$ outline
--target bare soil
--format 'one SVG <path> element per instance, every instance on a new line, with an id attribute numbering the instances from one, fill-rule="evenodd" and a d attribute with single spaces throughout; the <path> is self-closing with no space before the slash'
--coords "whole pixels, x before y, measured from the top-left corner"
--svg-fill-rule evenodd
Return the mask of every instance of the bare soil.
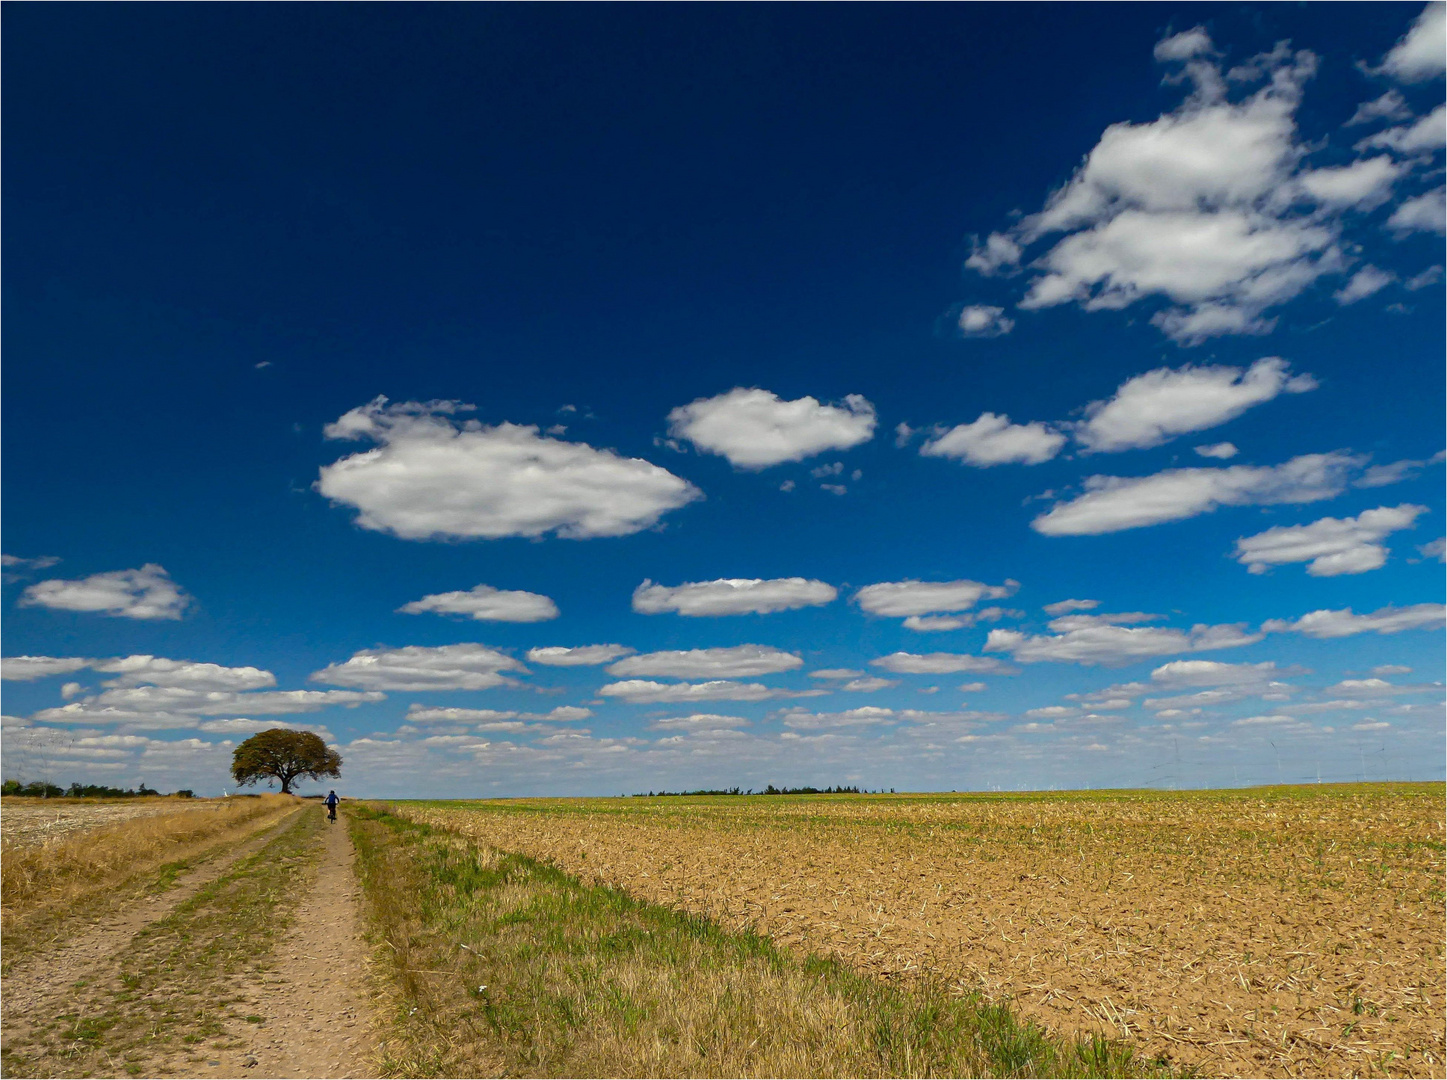
<path id="1" fill-rule="evenodd" d="M 787 945 L 834 954 L 864 970 L 893 979 L 926 975 L 1012 1000 L 1021 1012 L 1064 1034 L 1095 1030 L 1136 1039 L 1141 1051 L 1210 1076 L 1444 1076 L 1444 1025 L 1443 794 L 1441 785 L 1354 786 L 1302 791 L 1017 798 L 844 798 L 805 800 L 540 800 L 459 806 L 398 807 L 407 816 L 433 821 L 495 847 L 548 859 L 586 880 L 620 885 L 641 898 L 711 915 L 732 928 L 754 928 Z"/>

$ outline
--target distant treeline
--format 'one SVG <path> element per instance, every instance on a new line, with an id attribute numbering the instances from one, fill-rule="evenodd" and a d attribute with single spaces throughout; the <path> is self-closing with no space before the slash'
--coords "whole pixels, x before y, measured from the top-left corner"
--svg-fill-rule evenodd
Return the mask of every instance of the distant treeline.
<path id="1" fill-rule="evenodd" d="M 84 785 L 77 782 L 64 789 L 52 783 L 37 781 L 26 784 L 12 778 L 0 784 L 0 794 L 23 796 L 52 798 L 69 797 L 73 798 L 84 797 L 122 798 L 161 795 L 159 791 L 149 788 L 143 783 L 136 789 L 124 789 L 98 785 Z M 174 793 L 177 797 L 189 798 L 194 797 L 194 792 L 189 789 L 180 789 Z"/>
<path id="2" fill-rule="evenodd" d="M 763 791 L 755 792 L 752 788 L 745 790 L 735 787 L 729 789 L 684 791 L 678 792 L 663 791 L 638 793 L 630 797 L 708 796 L 769 795 L 863 794 L 858 786 L 839 786 L 820 789 L 812 787 L 778 788 L 770 784 Z"/>

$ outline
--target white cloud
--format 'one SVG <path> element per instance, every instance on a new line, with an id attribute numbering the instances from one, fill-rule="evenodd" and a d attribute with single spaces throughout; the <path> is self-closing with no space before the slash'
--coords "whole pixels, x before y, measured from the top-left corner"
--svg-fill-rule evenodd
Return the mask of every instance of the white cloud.
<path id="1" fill-rule="evenodd" d="M 1262 630 L 1273 633 L 1295 632 L 1319 639 L 1331 639 L 1369 632 L 1388 634 L 1412 629 L 1441 627 L 1447 614 L 1447 607 L 1438 603 L 1423 603 L 1400 608 L 1389 605 L 1369 614 L 1357 615 L 1350 609 L 1312 611 L 1296 620 L 1270 620 L 1262 625 Z"/>
<path id="2" fill-rule="evenodd" d="M 1055 457 L 1067 438 L 1044 423 L 1012 424 L 1008 416 L 985 412 L 973 423 L 958 425 L 946 431 L 940 431 L 920 447 L 921 456 L 948 457 L 981 467 L 1010 463 L 1038 464 Z"/>
<path id="3" fill-rule="evenodd" d="M 1387 551 L 1381 541 L 1392 532 L 1413 527 L 1417 517 L 1427 511 L 1427 507 L 1404 504 L 1396 507 L 1380 507 L 1363 512 L 1354 518 L 1339 519 L 1327 517 L 1306 525 L 1274 527 L 1264 532 L 1236 540 L 1235 558 L 1254 574 L 1264 573 L 1272 566 L 1309 561 L 1307 572 L 1313 576 L 1323 577 L 1362 573 L 1385 566 Z"/>
<path id="4" fill-rule="evenodd" d="M 38 606 L 61 610 L 98 613 L 134 619 L 179 619 L 193 599 L 171 580 L 165 569 L 156 564 L 146 564 L 139 569 L 101 573 L 74 580 L 52 579 L 29 586 L 19 599 L 19 606 Z"/>
<path id="5" fill-rule="evenodd" d="M 1396 280 L 1396 275 L 1371 265 L 1367 265 L 1358 270 L 1343 287 L 1332 295 L 1339 304 L 1347 305 L 1373 295 Z"/>
<path id="6" fill-rule="evenodd" d="M 511 424 L 484 426 L 474 419 L 456 425 L 450 414 L 475 408 L 454 402 L 388 404 L 383 396 L 325 426 L 328 439 L 370 439 L 378 446 L 323 467 L 315 488 L 334 503 L 358 508 L 358 525 L 406 539 L 536 537 L 552 532 L 573 539 L 632 534 L 652 526 L 665 514 L 702 496 L 691 484 L 648 462 L 590 446 L 540 436 L 537 427 Z"/>
<path id="7" fill-rule="evenodd" d="M 799 461 L 824 451 L 848 449 L 872 438 L 876 423 L 875 406 L 858 394 L 847 395 L 842 406 L 826 405 L 809 396 L 786 402 L 767 390 L 736 388 L 729 392 L 673 409 L 668 417 L 672 437 L 690 442 L 700 450 L 725 457 L 738 468 L 759 469 L 789 461 Z"/>
<path id="8" fill-rule="evenodd" d="M 136 730 L 187 728 L 198 726 L 198 718 L 243 713 L 269 716 L 311 712 L 334 705 L 350 706 L 384 700 L 386 695 L 376 692 L 291 690 L 251 692 L 208 690 L 170 686 L 113 687 L 97 695 L 59 707 L 39 711 L 30 719 L 47 723 L 121 724 Z"/>
<path id="9" fill-rule="evenodd" d="M 784 725 L 789 728 L 805 730 L 863 726 L 894 722 L 896 714 L 892 709 L 867 706 L 835 713 L 813 713 L 800 709 L 782 711 L 778 715 Z"/>
<path id="10" fill-rule="evenodd" d="M 1440 562 L 1447 562 L 1447 537 L 1443 537 L 1417 547 L 1422 558 L 1436 559 Z"/>
<path id="11" fill-rule="evenodd" d="M 1242 625 L 1195 626 L 1188 632 L 1171 628 L 1126 626 L 1099 624 L 1067 629 L 1056 635 L 1032 635 L 1013 630 L 997 629 L 990 631 L 984 650 L 1009 653 L 1018 662 L 1070 662 L 1084 664 L 1122 664 L 1157 656 L 1241 646 L 1261 640 L 1265 635 L 1247 633 Z"/>
<path id="12" fill-rule="evenodd" d="M 130 687 L 145 684 L 201 691 L 238 691 L 255 690 L 277 685 L 273 673 L 254 667 L 227 667 L 216 664 L 174 660 L 146 655 L 133 655 L 127 657 L 95 662 L 91 665 L 95 671 L 119 676 L 104 683 L 108 687 Z"/>
<path id="13" fill-rule="evenodd" d="M 1378 120 L 1399 121 L 1411 118 L 1412 113 L 1401 93 L 1396 90 L 1389 90 L 1374 100 L 1361 104 L 1344 126 L 1350 127 L 1374 122 Z"/>
<path id="14" fill-rule="evenodd" d="M 1411 291 L 1416 291 L 1433 285 L 1442 279 L 1444 271 L 1443 265 L 1435 264 L 1406 280 L 1403 284 L 1405 288 Z"/>
<path id="15" fill-rule="evenodd" d="M 429 612 L 466 615 L 475 620 L 526 623 L 546 621 L 558 617 L 559 612 L 554 600 L 544 595 L 518 590 L 502 590 L 480 583 L 469 590 L 448 592 L 428 595 L 419 600 L 408 603 L 397 609 L 399 613 L 418 614 Z"/>
<path id="16" fill-rule="evenodd" d="M 1391 128 L 1362 140 L 1357 144 L 1356 149 L 1361 150 L 1383 148 L 1405 155 L 1429 153 L 1442 148 L 1447 137 L 1444 105 L 1439 105 L 1430 113 L 1411 123 Z"/>
<path id="17" fill-rule="evenodd" d="M 360 650 L 344 663 L 330 665 L 310 676 L 311 681 L 372 690 L 417 691 L 446 690 L 480 690 L 514 683 L 501 672 L 525 672 L 523 665 L 514 658 L 480 644 L 464 643 L 437 647 L 411 646 L 394 649 L 383 648 Z"/>
<path id="18" fill-rule="evenodd" d="M 1294 717 L 1278 714 L 1253 716 L 1239 719 L 1232 721 L 1232 727 L 1263 726 L 1284 726 L 1301 725 L 1301 721 Z"/>
<path id="19" fill-rule="evenodd" d="M 1267 505 L 1318 501 L 1339 495 L 1366 460 L 1340 451 L 1325 454 L 1303 455 L 1273 467 L 1180 468 L 1136 478 L 1095 475 L 1084 480 L 1085 493 L 1072 500 L 1059 503 L 1032 521 L 1032 528 L 1046 535 L 1093 535 L 1181 520 L 1209 512 L 1222 505 Z"/>
<path id="20" fill-rule="evenodd" d="M 1193 449 L 1200 456 L 1216 459 L 1226 460 L 1236 456 L 1239 452 L 1237 447 L 1232 442 L 1222 442 L 1213 444 L 1198 446 Z"/>
<path id="21" fill-rule="evenodd" d="M 55 556 L 44 556 L 29 558 L 21 557 L 5 554 L 0 554 L 0 568 L 13 573 L 6 576 L 6 580 L 13 580 L 25 572 L 35 570 L 46 569 L 59 563 L 61 559 Z"/>
<path id="22" fill-rule="evenodd" d="M 1001 599 L 1011 596 L 1019 587 L 1019 583 L 1010 579 L 998 587 L 965 579 L 948 582 L 924 582 L 916 580 L 876 583 L 859 589 L 852 599 L 865 612 L 878 616 L 898 617 L 960 612 L 972 608 L 980 599 Z"/>
<path id="23" fill-rule="evenodd" d="M 1443 234 L 1447 226 L 1447 206 L 1444 202 L 1444 188 L 1440 186 L 1434 190 L 1402 202 L 1388 220 L 1387 225 L 1400 233 L 1407 233 L 1416 231 Z"/>
<path id="24" fill-rule="evenodd" d="M 1167 83 L 1189 82 L 1193 90 L 1177 108 L 1147 123 L 1116 123 L 1107 128 L 1068 183 L 1051 195 L 1043 208 L 977 248 L 966 265 L 985 274 L 1027 269 L 1028 289 L 1018 307 L 1028 311 L 1072 302 L 1088 311 L 1122 309 L 1149 299 L 1164 303 L 1150 321 L 1181 344 L 1194 345 L 1216 335 L 1265 333 L 1275 324 L 1268 314 L 1347 262 L 1341 235 L 1345 213 L 1385 200 L 1404 167 L 1383 156 L 1338 168 L 1308 169 L 1302 165 L 1315 148 L 1298 137 L 1295 118 L 1305 84 L 1315 72 L 1316 56 L 1282 46 L 1224 73 L 1206 32 L 1198 27 L 1159 43 L 1157 60 L 1182 67 Z M 1355 121 L 1400 115 L 1403 106 L 1390 97 L 1361 110 Z"/>
<path id="25" fill-rule="evenodd" d="M 1014 328 L 1015 320 L 1006 315 L 1003 308 L 988 305 L 974 304 L 961 307 L 954 323 L 961 337 L 970 338 L 991 338 L 1006 335 Z"/>
<path id="26" fill-rule="evenodd" d="M 71 673 L 89 667 L 92 661 L 85 658 L 59 658 L 25 655 L 13 657 L 7 657 L 0 661 L 0 678 L 12 681 L 30 681 L 51 676 Z"/>
<path id="27" fill-rule="evenodd" d="M 950 631 L 973 625 L 974 619 L 971 615 L 944 616 L 938 615 L 929 615 L 925 616 L 913 615 L 905 619 L 902 625 L 907 629 L 918 632 L 935 632 Z"/>
<path id="28" fill-rule="evenodd" d="M 335 738 L 328 729 L 308 724 L 301 724 L 273 719 L 261 720 L 246 718 L 233 718 L 200 722 L 197 726 L 197 730 L 211 734 L 228 734 L 240 736 L 248 736 L 255 733 L 276 728 L 311 731 L 321 735 L 326 742 L 335 743 Z"/>
<path id="29" fill-rule="evenodd" d="M 1412 672 L 1413 668 L 1403 665 L 1397 665 L 1390 664 L 1386 665 L 1380 665 L 1370 669 L 1373 676 L 1381 677 L 1408 674 Z"/>
<path id="30" fill-rule="evenodd" d="M 593 714 L 590 709 L 572 706 L 559 706 L 546 713 L 526 712 L 506 710 L 473 709 L 453 707 L 430 707 L 415 703 L 410 706 L 405 718 L 408 723 L 481 723 L 514 720 L 538 722 L 572 722 L 590 718 Z"/>
<path id="31" fill-rule="evenodd" d="M 927 654 L 914 654 L 906 652 L 897 652 L 871 661 L 871 665 L 896 674 L 944 674 L 965 672 L 1010 674 L 1014 671 L 997 659 L 970 655 L 938 652 Z M 992 635 L 1002 631 L 992 631 Z"/>
<path id="32" fill-rule="evenodd" d="M 1208 660 L 1179 660 L 1169 662 L 1153 670 L 1150 675 L 1152 682 L 1164 689 L 1174 689 L 1190 687 L 1246 686 L 1265 685 L 1280 673 L 1273 661 L 1235 664 Z"/>
<path id="33" fill-rule="evenodd" d="M 1300 174 L 1298 182 L 1308 197 L 1317 204 L 1336 210 L 1352 208 L 1368 210 L 1380 205 L 1390 198 L 1393 186 L 1408 170 L 1407 166 L 1396 162 L 1386 154 L 1360 159 L 1343 166 L 1318 168 Z"/>
<path id="34" fill-rule="evenodd" d="M 831 680 L 845 680 L 857 678 L 863 676 L 865 672 L 852 669 L 822 669 L 809 673 L 809 677 L 813 678 Z"/>
<path id="35" fill-rule="evenodd" d="M 1074 438 L 1090 451 L 1112 452 L 1160 445 L 1181 434 L 1204 430 L 1226 422 L 1283 393 L 1302 393 L 1318 387 L 1311 375 L 1290 376 L 1288 363 L 1277 356 L 1258 359 L 1248 370 L 1225 366 L 1159 368 L 1135 377 L 1122 384 L 1111 399 L 1091 403 L 1085 410 L 1087 419 L 1074 427 Z"/>
<path id="36" fill-rule="evenodd" d="M 672 612 L 687 616 L 717 616 L 747 614 L 764 614 L 827 604 L 836 598 L 837 590 L 826 582 L 798 577 L 771 579 L 723 579 L 701 582 L 687 582 L 675 587 L 664 586 L 647 579 L 633 592 L 632 610 L 645 614 Z"/>
<path id="37" fill-rule="evenodd" d="M 1059 616 L 1074 611 L 1088 611 L 1100 607 L 1100 600 L 1090 600 L 1068 599 L 1044 606 L 1042 610 L 1053 616 Z"/>
<path id="38" fill-rule="evenodd" d="M 713 679 L 747 677 L 793 670 L 803 666 L 803 660 L 796 654 L 761 645 L 742 645 L 730 647 L 655 652 L 629 657 L 612 664 L 607 670 L 614 676 L 636 676 Z"/>
<path id="39" fill-rule="evenodd" d="M 615 644 L 596 645 L 573 647 L 541 647 L 530 649 L 526 655 L 529 661 L 548 666 L 570 667 L 577 666 L 592 666 L 607 663 L 635 652 L 632 648 Z"/>
<path id="40" fill-rule="evenodd" d="M 758 701 L 783 695 L 785 692 L 755 683 L 746 684 L 728 680 L 714 680 L 698 683 L 664 683 L 648 680 L 634 679 L 608 684 L 599 689 L 599 695 L 618 699 L 631 704 L 680 703 L 721 700 Z"/>
<path id="41" fill-rule="evenodd" d="M 874 692 L 898 685 L 897 680 L 869 676 L 851 680 L 843 684 L 840 689 L 849 692 Z"/>
<path id="42" fill-rule="evenodd" d="M 659 718 L 650 722 L 649 728 L 655 730 L 687 730 L 733 728 L 751 726 L 751 722 L 745 718 L 711 713 L 696 713 L 691 715 Z"/>
<path id="43" fill-rule="evenodd" d="M 1068 614 L 1056 617 L 1048 623 L 1049 628 L 1058 633 L 1063 633 L 1100 626 L 1114 626 L 1159 621 L 1163 616 L 1142 612 L 1124 612 L 1126 613 L 1086 614 Z"/>
<path id="44" fill-rule="evenodd" d="M 1381 70 L 1399 81 L 1409 83 L 1424 81 L 1443 75 L 1444 70 L 1444 38 L 1447 34 L 1444 24 L 1444 4 L 1438 0 L 1426 5 L 1409 30 L 1385 56 L 1381 64 Z"/>

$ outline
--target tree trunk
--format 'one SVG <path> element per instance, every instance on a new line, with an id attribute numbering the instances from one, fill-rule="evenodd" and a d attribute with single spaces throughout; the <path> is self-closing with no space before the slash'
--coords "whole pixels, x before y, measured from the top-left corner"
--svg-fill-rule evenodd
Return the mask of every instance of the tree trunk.
<path id="1" fill-rule="evenodd" d="M 280 777 L 281 781 L 281 794 L 291 794 L 290 786 L 292 777 Z"/>

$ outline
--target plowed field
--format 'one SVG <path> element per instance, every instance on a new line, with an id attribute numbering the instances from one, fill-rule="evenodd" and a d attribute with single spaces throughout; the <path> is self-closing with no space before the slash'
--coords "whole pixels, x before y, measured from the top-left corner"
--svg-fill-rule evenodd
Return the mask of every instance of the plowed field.
<path id="1" fill-rule="evenodd" d="M 1142 1052 L 1206 1074 L 1238 1076 L 1444 1076 L 1444 788 L 1439 784 L 1334 786 L 1191 793 L 669 798 L 411 804 L 398 809 L 501 849 L 547 858 L 572 874 L 624 887 L 640 897 L 710 914 L 732 927 L 750 926 L 786 944 L 839 956 L 862 968 L 891 978 L 929 976 L 1011 997 L 1022 1012 L 1059 1031 L 1102 1030 L 1137 1039 Z"/>

